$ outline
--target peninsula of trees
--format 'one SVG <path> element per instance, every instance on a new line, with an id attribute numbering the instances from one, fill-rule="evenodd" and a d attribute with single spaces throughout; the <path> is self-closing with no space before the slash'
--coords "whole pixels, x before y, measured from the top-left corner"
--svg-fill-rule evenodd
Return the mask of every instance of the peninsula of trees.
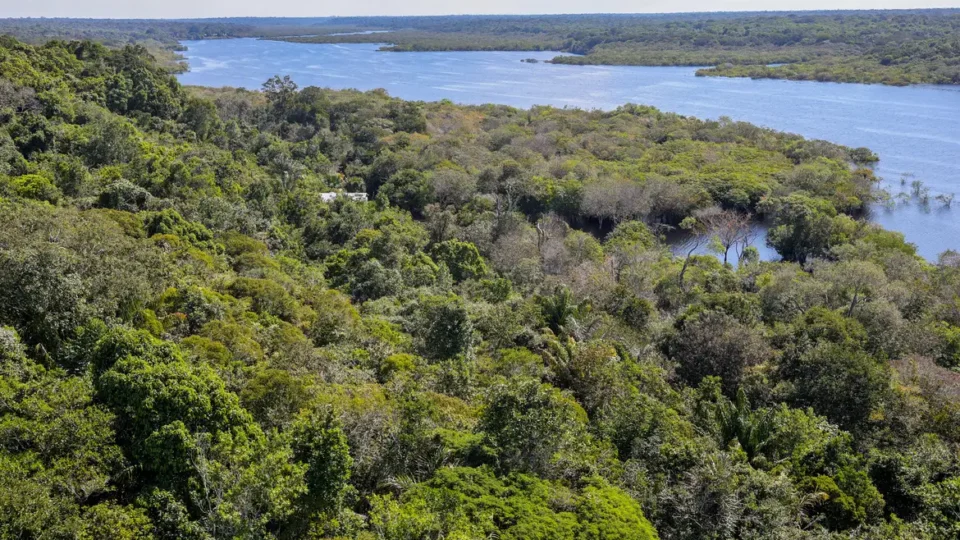
<path id="1" fill-rule="evenodd" d="M 728 13 L 645 15 L 462 16 L 454 17 L 376 17 L 335 19 L 329 22 L 354 31 L 312 29 L 318 35 L 282 38 L 290 41 L 323 43 L 338 42 L 389 42 L 383 49 L 393 51 L 486 50 L 541 50 L 574 53 L 555 57 L 553 63 L 658 66 L 707 66 L 696 73 L 705 76 L 732 76 L 901 85 L 921 83 L 960 84 L 960 10 L 917 10 L 909 11 L 871 11 L 732 14 Z M 357 30 L 390 30 L 389 34 L 361 34 Z"/>
<path id="2" fill-rule="evenodd" d="M 183 88 L 140 47 L 55 41 L 39 47 L 0 37 L 0 536 L 14 538 L 656 539 L 941 539 L 960 535 L 960 256 L 950 251 L 931 264 L 901 237 L 858 218 L 873 194 L 872 153 L 729 121 L 702 121 L 629 104 L 610 112 L 406 102 L 383 93 L 300 88 L 277 76 L 261 92 Z M 749 221 L 763 215 L 770 225 L 768 240 L 784 260 L 758 261 Z M 675 228 L 686 232 L 690 248 L 673 255 L 660 236 Z M 362 201 L 327 193 L 368 193 Z"/>

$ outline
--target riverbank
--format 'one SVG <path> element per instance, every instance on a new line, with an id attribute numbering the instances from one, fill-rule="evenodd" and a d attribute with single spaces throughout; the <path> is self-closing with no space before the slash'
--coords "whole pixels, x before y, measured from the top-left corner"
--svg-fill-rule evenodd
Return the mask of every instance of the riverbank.
<path id="1" fill-rule="evenodd" d="M 558 54 L 551 51 L 517 52 L 459 52 L 379 54 L 377 44 L 336 44 L 314 45 L 247 39 L 231 41 L 185 42 L 193 71 L 179 77 L 184 84 L 215 87 L 226 86 L 259 89 L 265 80 L 277 74 L 289 75 L 302 86 L 313 85 L 334 88 L 385 89 L 392 95 L 411 100 L 436 101 L 445 99 L 467 104 L 498 103 L 523 108 L 541 105 L 610 110 L 628 102 L 652 105 L 662 110 L 707 119 L 731 118 L 774 129 L 875 151 L 882 159 L 873 169 L 884 180 L 880 186 L 891 193 L 894 205 L 878 204 L 871 208 L 870 219 L 888 229 L 903 232 L 924 257 L 934 261 L 943 250 L 955 248 L 960 229 L 955 209 L 943 207 L 935 198 L 958 191 L 955 181 L 960 175 L 960 142 L 954 130 L 960 123 L 960 88 L 937 86 L 891 86 L 694 77 L 695 68 L 603 66 L 570 66 L 544 63 Z M 911 196 L 911 182 L 920 180 L 929 192 L 927 205 Z M 532 57 L 541 61 L 535 64 L 520 62 Z"/>
<path id="2" fill-rule="evenodd" d="M 704 75 L 859 83 L 874 83 L 898 86 L 910 84 L 960 84 L 960 38 L 957 33 L 960 10 L 942 10 L 817 12 L 787 13 L 700 13 L 659 15 L 489 16 L 440 17 L 356 17 L 336 20 L 336 24 L 350 27 L 353 32 L 330 32 L 308 37 L 284 38 L 289 41 L 309 43 L 374 43 L 378 37 L 361 33 L 390 31 L 391 43 L 382 49 L 399 52 L 560 50 L 551 63 L 582 65 L 682 66 L 712 66 Z"/>

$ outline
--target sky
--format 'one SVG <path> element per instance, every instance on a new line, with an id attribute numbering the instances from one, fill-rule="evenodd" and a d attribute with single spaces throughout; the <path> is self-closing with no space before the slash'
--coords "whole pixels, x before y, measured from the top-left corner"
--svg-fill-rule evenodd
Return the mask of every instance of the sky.
<path id="1" fill-rule="evenodd" d="M 275 17 L 303 17 L 364 15 L 513 14 L 578 13 L 649 13 L 709 11 L 813 10 L 820 9 L 888 9 L 960 7 L 960 0 L 640 0 L 489 0 L 357 0 L 347 1 L 265 0 L 0 0 L 0 17 L 155 18 L 192 18 L 254 16 Z"/>

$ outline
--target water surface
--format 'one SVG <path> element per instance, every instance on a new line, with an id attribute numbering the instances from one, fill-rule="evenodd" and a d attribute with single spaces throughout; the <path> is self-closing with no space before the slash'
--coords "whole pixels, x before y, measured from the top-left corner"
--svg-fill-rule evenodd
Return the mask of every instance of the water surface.
<path id="1" fill-rule="evenodd" d="M 891 193 L 910 192 L 910 182 L 920 179 L 930 191 L 930 204 L 905 199 L 891 208 L 877 206 L 870 218 L 888 229 L 900 231 L 930 260 L 946 249 L 960 249 L 960 196 L 953 210 L 934 200 L 935 195 L 960 192 L 960 87 L 934 86 L 896 87 L 873 85 L 696 77 L 691 67 L 575 66 L 520 62 L 524 59 L 550 60 L 557 52 L 378 52 L 375 44 L 303 44 L 249 39 L 185 41 L 191 71 L 179 76 L 182 84 L 258 88 L 273 75 L 289 75 L 301 86 L 368 89 L 383 88 L 398 98 L 429 101 L 447 99 L 466 104 L 500 103 L 520 107 L 543 105 L 611 109 L 628 102 L 655 106 L 661 110 L 714 119 L 722 116 L 855 147 L 867 146 L 882 157 L 875 170 Z"/>
<path id="2" fill-rule="evenodd" d="M 327 34 L 329 36 L 341 36 L 364 35 L 369 35 L 387 33 L 392 32 L 389 30 L 366 30 L 368 31 L 347 32 L 343 32 Z"/>

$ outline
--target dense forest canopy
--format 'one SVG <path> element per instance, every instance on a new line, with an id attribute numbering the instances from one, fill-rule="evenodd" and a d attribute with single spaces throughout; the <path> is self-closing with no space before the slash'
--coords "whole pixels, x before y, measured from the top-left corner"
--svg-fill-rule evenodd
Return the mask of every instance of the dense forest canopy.
<path id="1" fill-rule="evenodd" d="M 38 47 L 3 37 L 0 41 L 0 536 L 22 538 L 513 538 L 626 539 L 953 538 L 960 513 L 960 256 L 948 251 L 935 264 L 922 260 L 903 238 L 857 218 L 873 194 L 872 153 L 726 121 L 702 121 L 629 104 L 610 112 L 405 102 L 384 93 L 300 88 L 287 77 L 268 80 L 262 92 L 183 88 L 140 47 L 54 41 Z M 785 260 L 760 262 L 751 244 L 749 220 L 762 214 L 772 223 L 768 241 Z M 660 240 L 668 227 L 686 230 L 690 246 L 708 245 L 717 255 L 672 254 Z M 367 192 L 366 203 L 323 193 Z"/>

